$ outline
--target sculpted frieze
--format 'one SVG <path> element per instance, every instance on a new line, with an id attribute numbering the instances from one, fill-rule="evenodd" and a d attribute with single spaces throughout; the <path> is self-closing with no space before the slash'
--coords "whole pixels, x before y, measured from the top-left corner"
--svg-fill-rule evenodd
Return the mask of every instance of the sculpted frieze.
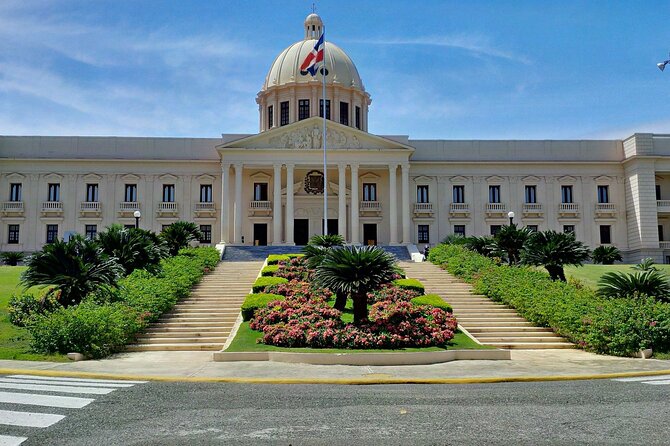
<path id="1" fill-rule="evenodd" d="M 278 147 L 295 149 L 297 150 L 318 149 L 322 147 L 322 128 L 316 125 L 311 127 L 306 127 L 283 133 L 269 139 L 270 145 Z M 358 139 L 355 135 L 348 136 L 343 132 L 338 130 L 330 129 L 327 132 L 326 141 L 328 148 L 360 148 L 360 143 Z"/>

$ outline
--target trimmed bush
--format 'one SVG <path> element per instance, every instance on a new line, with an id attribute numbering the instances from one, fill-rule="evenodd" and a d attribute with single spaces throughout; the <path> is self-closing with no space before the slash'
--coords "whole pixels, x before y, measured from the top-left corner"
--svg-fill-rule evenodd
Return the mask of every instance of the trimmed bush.
<path id="1" fill-rule="evenodd" d="M 252 288 L 253 293 L 261 293 L 265 291 L 267 287 L 281 284 L 288 283 L 287 279 L 279 277 L 272 277 L 262 276 L 257 279 L 253 285 Z"/>
<path id="2" fill-rule="evenodd" d="M 453 308 L 438 295 L 436 294 L 427 294 L 411 299 L 411 303 L 415 305 L 426 305 L 438 308 L 448 312 L 453 313 Z"/>
<path id="3" fill-rule="evenodd" d="M 253 317 L 256 310 L 267 307 L 270 302 L 284 300 L 284 296 L 276 294 L 264 293 L 259 293 L 257 294 L 249 294 L 245 299 L 241 307 L 241 313 L 244 321 L 249 321 Z"/>
<path id="4" fill-rule="evenodd" d="M 284 261 L 289 261 L 291 257 L 287 254 L 272 254 L 267 257 L 267 265 L 277 265 L 279 262 Z"/>
<path id="5" fill-rule="evenodd" d="M 397 279 L 393 281 L 393 284 L 402 289 L 411 290 L 416 291 L 423 294 L 425 290 L 423 284 L 419 280 L 415 279 Z"/>
<path id="6" fill-rule="evenodd" d="M 24 294 L 17 296 L 11 296 L 7 309 L 10 323 L 16 326 L 23 327 L 28 325 L 38 316 L 50 313 L 61 307 L 55 295 L 51 294 L 47 294 L 43 299 L 30 294 Z"/>
<path id="7" fill-rule="evenodd" d="M 279 269 L 279 265 L 277 264 L 275 265 L 269 265 L 265 267 L 261 270 L 261 275 L 264 276 L 275 276 L 275 275 Z"/>

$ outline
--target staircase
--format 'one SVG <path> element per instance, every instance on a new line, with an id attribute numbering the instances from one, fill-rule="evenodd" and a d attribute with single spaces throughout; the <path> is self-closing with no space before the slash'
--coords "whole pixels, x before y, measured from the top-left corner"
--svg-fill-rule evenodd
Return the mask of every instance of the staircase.
<path id="1" fill-rule="evenodd" d="M 257 276 L 264 261 L 223 261 L 210 273 L 204 276 L 200 283 L 193 288 L 190 295 L 178 302 L 171 312 L 167 313 L 136 338 L 136 343 L 127 347 L 126 351 L 213 351 L 222 349 L 240 312 L 241 305 Z"/>
<path id="2" fill-rule="evenodd" d="M 223 258 L 224 261 L 232 261 L 236 262 L 245 261 L 264 261 L 268 255 L 275 254 L 289 254 L 302 252 L 302 246 L 226 246 Z"/>
<path id="3" fill-rule="evenodd" d="M 424 285 L 426 294 L 438 294 L 453 307 L 454 314 L 460 325 L 482 344 L 503 349 L 562 349 L 575 348 L 572 344 L 556 334 L 549 328 L 537 327 L 518 315 L 514 309 L 506 305 L 497 303 L 482 295 L 473 294 L 471 285 L 461 281 L 432 263 L 426 262 L 419 263 L 401 262 L 401 266 L 409 277 L 420 280 Z"/>
<path id="4" fill-rule="evenodd" d="M 400 261 L 412 261 L 406 246 L 379 246 L 387 252 L 393 255 Z"/>

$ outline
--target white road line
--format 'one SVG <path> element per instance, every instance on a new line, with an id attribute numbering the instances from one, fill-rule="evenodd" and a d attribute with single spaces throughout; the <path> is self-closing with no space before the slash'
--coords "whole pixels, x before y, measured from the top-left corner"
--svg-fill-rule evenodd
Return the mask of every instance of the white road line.
<path id="1" fill-rule="evenodd" d="M 66 416 L 62 415 L 40 413 L 24 412 L 0 410 L 0 425 L 6 425 L 43 428 L 50 426 L 62 420 Z"/>
<path id="2" fill-rule="evenodd" d="M 0 389 L 10 389 L 23 390 L 42 391 L 63 393 L 86 394 L 95 394 L 102 395 L 110 393 L 117 389 L 86 387 L 77 387 L 57 385 L 46 385 L 26 384 L 4 383 L 0 382 Z"/>
<path id="3" fill-rule="evenodd" d="M 88 383 L 130 384 L 142 384 L 147 382 L 145 381 L 116 380 L 98 379 L 72 378 L 60 377 L 50 377 L 31 375 L 11 375 L 7 378 L 19 378 L 36 379 L 48 381 L 68 381 Z"/>
<path id="4" fill-rule="evenodd" d="M 90 387 L 119 388 L 131 387 L 136 384 L 122 384 L 86 382 L 86 383 L 81 382 L 69 381 L 46 381 L 35 379 L 9 378 L 4 377 L 0 377 L 0 382 L 13 383 L 35 384 L 58 385 Z"/>
<path id="5" fill-rule="evenodd" d="M 650 381 L 655 380 L 665 380 L 670 379 L 670 375 L 659 375 L 655 376 L 636 377 L 626 378 L 621 378 L 613 379 L 613 381 L 626 382 Z"/>
<path id="6" fill-rule="evenodd" d="M 0 446 L 17 446 L 24 442 L 28 438 L 26 437 L 19 437 L 3 435 L 0 435 Z"/>
<path id="7" fill-rule="evenodd" d="M 670 380 L 655 380 L 653 381 L 644 381 L 643 384 L 660 385 L 668 385 L 670 384 Z"/>
<path id="8" fill-rule="evenodd" d="M 75 397 L 25 393 L 11 392 L 4 392 L 0 391 L 0 403 L 6 403 L 39 406 L 63 408 L 82 408 L 94 401 L 95 399 Z"/>

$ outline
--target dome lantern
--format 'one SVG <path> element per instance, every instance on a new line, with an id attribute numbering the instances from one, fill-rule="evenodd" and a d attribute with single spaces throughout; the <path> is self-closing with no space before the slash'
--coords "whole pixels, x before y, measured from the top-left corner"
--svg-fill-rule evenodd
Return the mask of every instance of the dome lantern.
<path id="1" fill-rule="evenodd" d="M 314 13 L 310 13 L 306 18 L 304 22 L 305 31 L 305 35 L 304 40 L 317 39 L 321 36 L 324 27 L 322 20 L 318 14 Z"/>

